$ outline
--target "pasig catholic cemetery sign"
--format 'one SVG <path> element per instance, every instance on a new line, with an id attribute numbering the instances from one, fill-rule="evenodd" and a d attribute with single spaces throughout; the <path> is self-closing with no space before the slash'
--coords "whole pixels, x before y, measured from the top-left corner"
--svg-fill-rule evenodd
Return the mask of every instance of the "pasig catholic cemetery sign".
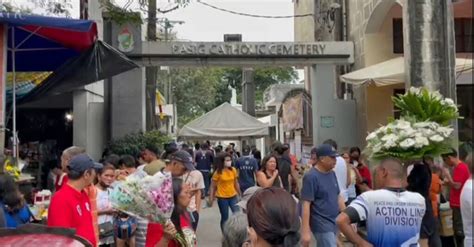
<path id="1" fill-rule="evenodd" d="M 142 50 L 142 54 L 126 54 L 135 61 L 146 66 L 161 65 L 171 66 L 208 65 L 214 66 L 265 65 L 307 65 L 320 63 L 347 64 L 353 63 L 354 46 L 352 42 L 276 42 L 143 42 Z"/>
<path id="2" fill-rule="evenodd" d="M 268 55 L 321 55 L 325 54 L 327 44 L 322 43 L 320 44 L 309 44 L 287 43 L 275 43 L 271 44 L 259 43 L 254 44 L 242 43 L 226 43 L 222 44 L 216 43 L 192 43 L 188 44 L 172 44 L 172 54 L 190 55 L 188 54 L 210 55 Z"/>

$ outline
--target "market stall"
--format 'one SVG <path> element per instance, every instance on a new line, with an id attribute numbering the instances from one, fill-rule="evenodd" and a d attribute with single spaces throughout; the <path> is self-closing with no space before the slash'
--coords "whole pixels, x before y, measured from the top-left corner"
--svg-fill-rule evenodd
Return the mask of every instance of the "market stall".
<path id="1" fill-rule="evenodd" d="M 98 81 L 138 67 L 135 63 L 126 58 L 122 53 L 97 39 L 97 29 L 95 21 L 20 14 L 14 13 L 0 15 L 0 27 L 6 30 L 6 41 L 1 48 L 6 50 L 6 62 L 2 65 L 9 74 L 0 73 L 2 79 L 10 78 L 11 82 L 0 88 L 7 96 L 0 99 L 0 109 L 4 107 L 7 111 L 0 114 L 4 123 L 0 122 L 6 145 L 11 148 L 5 153 L 16 168 L 24 161 L 26 170 L 31 176 L 22 174 L 16 178 L 24 183 L 33 182 L 36 188 L 44 187 L 48 169 L 42 169 L 52 163 L 57 164 L 59 159 L 58 154 L 60 150 L 72 144 L 72 126 L 68 126 L 65 122 L 65 110 L 61 100 L 55 101 L 58 97 L 71 101 L 69 108 L 72 108 L 72 91 L 90 83 Z M 28 82 L 18 83 L 23 72 L 40 74 L 41 81 L 32 83 Z M 58 105 L 50 108 L 62 108 L 43 111 L 38 115 L 45 103 Z M 28 129 L 19 134 L 19 127 L 23 126 L 35 127 L 30 131 L 34 136 L 28 136 Z M 23 112 L 18 116 L 20 104 Z M 39 132 L 58 133 L 50 135 Z M 60 126 L 51 120 L 58 122 L 65 126 Z M 57 140 L 65 136 L 67 140 Z M 28 113 L 24 108 L 32 109 Z"/>

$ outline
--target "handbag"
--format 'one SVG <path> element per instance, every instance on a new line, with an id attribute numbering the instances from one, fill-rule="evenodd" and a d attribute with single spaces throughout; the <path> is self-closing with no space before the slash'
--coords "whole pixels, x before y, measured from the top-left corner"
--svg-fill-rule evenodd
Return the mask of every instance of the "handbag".
<path id="1" fill-rule="evenodd" d="M 105 222 L 98 225 L 99 231 L 99 238 L 101 239 L 109 237 L 114 236 L 114 227 L 113 223 L 109 222 Z"/>

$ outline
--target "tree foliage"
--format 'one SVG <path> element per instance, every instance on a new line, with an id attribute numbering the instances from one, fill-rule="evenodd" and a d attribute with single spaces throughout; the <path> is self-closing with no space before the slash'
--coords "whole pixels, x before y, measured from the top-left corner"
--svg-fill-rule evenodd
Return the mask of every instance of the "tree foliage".
<path id="1" fill-rule="evenodd" d="M 19 11 L 25 13 L 32 13 L 66 17 L 71 17 L 71 11 L 73 7 L 72 1 L 80 1 L 78 0 L 27 0 L 28 6 L 24 5 L 20 5 L 14 0 L 6 0 L 4 1 L 0 1 L 0 11 L 10 12 Z M 93 0 L 99 2 L 104 11 L 109 12 L 112 19 L 118 22 L 138 22 L 142 23 L 145 18 L 148 7 L 151 0 L 131 0 L 123 1 L 123 4 L 119 4 L 112 0 Z M 167 13 L 186 6 L 189 4 L 190 0 L 168 0 L 165 5 L 161 0 L 162 6 L 157 6 L 157 13 Z M 138 17 L 133 13 L 140 12 L 144 15 Z"/>
<path id="2" fill-rule="evenodd" d="M 56 16 L 60 16 L 71 17 L 72 1 L 73 0 L 27 0 L 31 3 L 34 4 L 34 7 L 43 9 L 49 14 L 55 15 Z"/>
<path id="3" fill-rule="evenodd" d="M 41 14 L 55 16 L 67 17 L 71 17 L 71 10 L 73 6 L 71 2 L 73 0 L 28 0 L 26 5 L 21 3 L 21 5 L 16 1 L 12 0 L 8 1 L 0 1 L 0 11 L 9 12 L 18 12 L 30 14 L 32 13 L 37 14 Z"/>
<path id="4" fill-rule="evenodd" d="M 169 73 L 165 72 L 160 72 L 158 89 L 162 92 L 166 92 L 165 84 L 170 81 L 173 95 L 173 103 L 176 104 L 178 117 L 178 125 L 181 126 L 213 109 L 216 105 L 215 97 L 217 93 L 218 84 L 220 83 L 221 75 L 219 69 L 212 69 L 206 68 L 196 69 L 182 68 L 180 69 L 171 69 Z"/>
<path id="5" fill-rule="evenodd" d="M 287 84 L 299 78 L 295 69 L 291 67 L 261 67 L 255 69 L 254 81 L 255 83 L 255 97 L 256 105 L 262 107 L 264 102 L 263 101 L 263 93 L 265 89 L 274 84 Z M 242 70 L 239 68 L 230 68 L 224 70 L 223 78 L 226 83 L 225 87 L 229 86 L 237 90 L 238 102 L 241 102 L 242 85 Z M 228 98 L 224 97 L 224 101 Z"/>
<path id="6" fill-rule="evenodd" d="M 32 12 L 31 8 L 30 8 L 23 6 L 18 6 L 9 2 L 0 2 L 0 11 L 3 12 L 15 12 L 26 13 L 30 13 Z"/>
<path id="7" fill-rule="evenodd" d="M 172 140 L 169 136 L 158 131 L 149 131 L 147 132 L 142 132 L 129 134 L 121 138 L 115 139 L 108 144 L 107 149 L 112 153 L 119 155 L 131 155 L 136 157 L 144 147 L 154 146 L 160 150 L 163 150 L 164 144 L 169 142 Z"/>
<path id="8" fill-rule="evenodd" d="M 242 89 L 241 83 L 242 75 L 241 68 L 208 68 L 188 69 L 171 69 L 169 73 L 161 71 L 159 77 L 158 88 L 164 94 L 166 90 L 165 83 L 171 82 L 173 94 L 173 103 L 177 105 L 178 125 L 181 127 L 191 121 L 220 105 L 225 102 L 230 102 L 232 94 L 230 89 L 235 88 L 239 99 Z M 289 83 L 297 78 L 296 71 L 292 68 L 258 68 L 255 72 L 256 92 L 256 104 L 262 106 L 263 104 L 263 92 L 269 85 Z"/>

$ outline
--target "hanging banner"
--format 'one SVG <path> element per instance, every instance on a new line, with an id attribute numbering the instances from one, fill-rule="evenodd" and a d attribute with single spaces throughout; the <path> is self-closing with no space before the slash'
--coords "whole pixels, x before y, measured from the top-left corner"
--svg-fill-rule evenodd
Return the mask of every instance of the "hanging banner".
<path id="1" fill-rule="evenodd" d="M 303 122 L 303 103 L 302 94 L 293 97 L 286 100 L 283 104 L 283 112 L 282 117 L 283 127 L 284 131 L 289 131 L 301 129 L 304 127 Z"/>

